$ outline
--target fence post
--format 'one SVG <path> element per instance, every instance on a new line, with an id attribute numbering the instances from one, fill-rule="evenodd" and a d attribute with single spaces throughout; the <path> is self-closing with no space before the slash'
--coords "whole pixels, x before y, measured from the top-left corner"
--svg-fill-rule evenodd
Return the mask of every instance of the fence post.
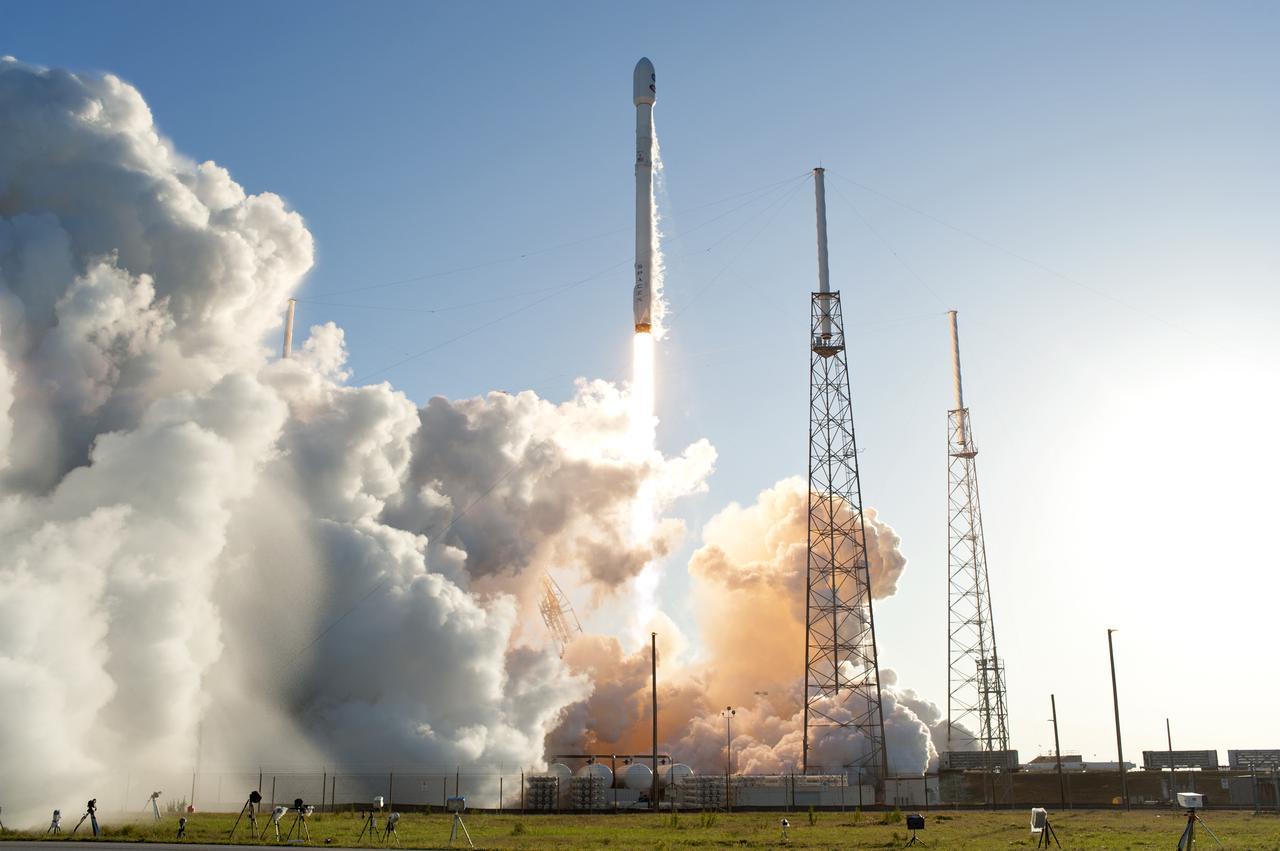
<path id="1" fill-rule="evenodd" d="M 456 766 L 455 771 L 455 797 L 460 796 L 460 766 Z"/>
<path id="2" fill-rule="evenodd" d="M 320 812 L 324 811 L 325 798 L 328 787 L 328 782 L 327 767 L 322 770 L 321 798 L 320 807 Z"/>
<path id="3" fill-rule="evenodd" d="M 388 798 L 388 809 L 392 807 L 394 798 L 393 797 L 394 776 L 394 772 L 390 770 L 389 775 L 387 800 Z"/>
<path id="4" fill-rule="evenodd" d="M 525 815 L 525 781 L 524 770 L 521 768 L 520 777 L 521 777 L 520 784 L 520 795 L 521 803 L 520 807 L 521 815 Z"/>
<path id="5" fill-rule="evenodd" d="M 336 772 L 330 780 L 331 784 L 330 801 L 330 813 L 336 813 L 336 783 L 337 775 Z"/>
<path id="6" fill-rule="evenodd" d="M 271 804 L 273 811 L 275 804 L 276 778 L 273 774 L 272 780 L 271 793 Z"/>
<path id="7" fill-rule="evenodd" d="M 499 794 L 498 805 L 499 813 L 503 812 L 503 776 L 500 772 L 499 777 Z"/>

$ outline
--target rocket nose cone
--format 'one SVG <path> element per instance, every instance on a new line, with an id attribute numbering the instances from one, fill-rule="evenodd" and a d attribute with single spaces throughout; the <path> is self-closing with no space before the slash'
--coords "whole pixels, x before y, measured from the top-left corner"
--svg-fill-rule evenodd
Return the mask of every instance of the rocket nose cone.
<path id="1" fill-rule="evenodd" d="M 649 59 L 643 57 L 635 67 L 633 79 L 634 85 L 634 103 L 637 107 L 642 104 L 654 105 L 656 98 L 656 77 L 653 65 Z"/>

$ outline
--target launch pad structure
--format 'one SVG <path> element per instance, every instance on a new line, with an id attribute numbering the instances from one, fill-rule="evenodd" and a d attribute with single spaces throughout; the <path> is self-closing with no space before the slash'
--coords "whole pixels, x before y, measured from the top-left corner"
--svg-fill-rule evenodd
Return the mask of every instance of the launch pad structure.
<path id="1" fill-rule="evenodd" d="M 563 657 L 566 648 L 574 636 L 583 632 L 581 625 L 567 596 L 549 573 L 545 572 L 541 575 L 543 592 L 539 605 L 539 611 L 548 630 L 558 647 L 560 656 Z"/>
<path id="2" fill-rule="evenodd" d="M 977 453 L 969 417 L 963 398 L 956 311 L 950 311 L 955 408 L 948 412 L 948 698 L 947 751 L 972 750 L 974 745 L 985 754 L 999 753 L 1003 757 L 1010 750 L 1004 668 L 998 653 L 992 613 L 981 508 L 975 460 Z"/>
<path id="3" fill-rule="evenodd" d="M 808 519 L 803 770 L 856 771 L 859 781 L 874 785 L 877 800 L 882 800 L 888 766 L 865 530 L 840 295 L 829 286 L 824 169 L 814 168 L 817 223 L 819 289 L 811 294 Z M 861 740 L 859 754 L 851 764 L 819 766 L 810 757 L 810 750 L 821 736 L 842 732 Z"/>

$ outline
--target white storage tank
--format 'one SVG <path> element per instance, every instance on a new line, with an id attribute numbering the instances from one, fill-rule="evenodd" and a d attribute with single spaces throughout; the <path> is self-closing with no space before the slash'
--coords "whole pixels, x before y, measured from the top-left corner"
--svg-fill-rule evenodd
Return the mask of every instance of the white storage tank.
<path id="1" fill-rule="evenodd" d="M 624 767 L 620 774 L 621 787 L 636 791 L 649 791 L 652 787 L 653 773 L 649 766 L 641 763 L 633 763 Z"/>
<path id="2" fill-rule="evenodd" d="M 590 777 L 600 779 L 605 788 L 611 787 L 613 782 L 613 773 L 608 766 L 600 763 L 590 763 L 581 767 L 577 773 L 577 777 Z"/>
<path id="3" fill-rule="evenodd" d="M 548 774 L 559 778 L 562 789 L 566 789 L 570 778 L 572 777 L 572 771 L 568 766 L 562 763 L 553 763 L 548 768 Z"/>
<path id="4" fill-rule="evenodd" d="M 680 763 L 659 766 L 658 773 L 660 786 L 664 788 L 669 786 L 673 783 L 679 783 L 693 776 L 694 772 L 688 765 Z"/>

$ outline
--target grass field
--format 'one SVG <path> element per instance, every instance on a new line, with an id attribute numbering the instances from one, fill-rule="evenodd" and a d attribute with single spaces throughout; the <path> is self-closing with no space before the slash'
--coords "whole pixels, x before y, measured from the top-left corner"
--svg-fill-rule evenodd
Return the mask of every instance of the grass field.
<path id="1" fill-rule="evenodd" d="M 903 847 L 910 835 L 893 813 L 816 813 L 811 819 L 807 813 L 688 813 L 681 814 L 565 815 L 467 814 L 464 820 L 478 849 L 576 849 L 785 848 L 830 849 Z M 1184 825 L 1184 817 L 1169 811 L 1151 812 L 1073 811 L 1053 814 L 1053 823 L 1065 849 L 1174 849 Z M 1036 847 L 1029 830 L 1027 812 L 927 812 L 927 827 L 920 837 L 933 849 L 996 849 Z M 1280 816 L 1214 811 L 1203 817 L 1228 849 L 1280 849 Z M 408 848 L 447 848 L 452 818 L 439 812 L 430 814 L 405 814 L 399 825 L 400 846 Z M 103 840 L 173 842 L 176 828 L 176 816 L 161 821 L 113 822 L 109 816 L 103 819 Z M 310 818 L 311 846 L 323 846 L 328 837 L 334 846 L 355 846 L 361 823 L 359 816 L 324 814 Z M 236 815 L 201 813 L 189 817 L 187 842 L 225 842 Z M 3 838 L 44 839 L 43 833 L 9 832 Z M 1209 836 L 1198 832 L 1197 848 L 1216 848 Z M 791 821 L 788 837 L 784 841 L 778 820 L 784 815 Z M 78 815 L 64 823 L 66 831 L 75 824 Z M 87 825 L 76 835 L 83 838 Z M 287 829 L 291 817 L 281 823 Z"/>

